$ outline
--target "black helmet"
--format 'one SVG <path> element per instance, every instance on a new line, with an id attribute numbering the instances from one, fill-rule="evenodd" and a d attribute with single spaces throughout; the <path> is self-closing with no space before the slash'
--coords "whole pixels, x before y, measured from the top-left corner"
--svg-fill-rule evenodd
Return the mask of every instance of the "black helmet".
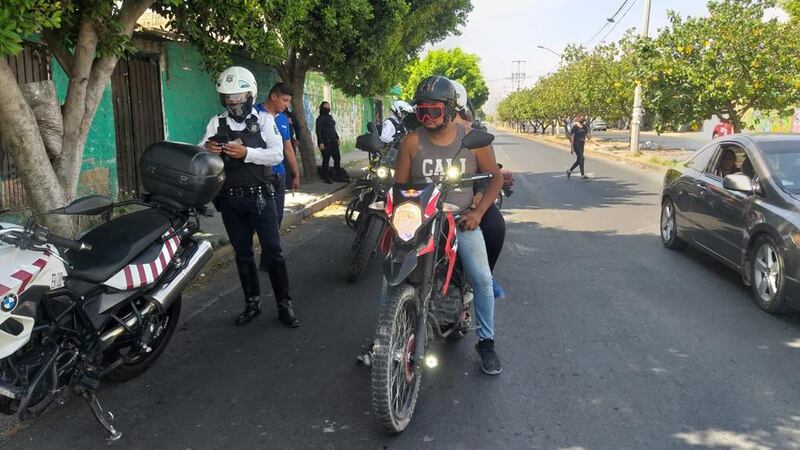
<path id="1" fill-rule="evenodd" d="M 418 104 L 425 101 L 441 101 L 448 105 L 451 103 L 454 107 L 456 99 L 456 90 L 450 80 L 442 76 L 431 76 L 422 80 L 417 86 L 414 97 L 414 103 Z"/>

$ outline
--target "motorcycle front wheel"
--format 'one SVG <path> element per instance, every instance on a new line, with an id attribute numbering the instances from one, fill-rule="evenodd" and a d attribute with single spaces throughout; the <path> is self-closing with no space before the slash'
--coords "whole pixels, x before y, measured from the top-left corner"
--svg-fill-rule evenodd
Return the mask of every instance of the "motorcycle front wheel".
<path id="1" fill-rule="evenodd" d="M 366 217 L 366 221 L 359 225 L 356 238 L 356 244 L 350 265 L 347 280 L 352 283 L 356 282 L 374 252 L 380 238 L 383 227 L 383 220 L 374 215 Z"/>
<path id="2" fill-rule="evenodd" d="M 395 434 L 403 431 L 409 425 L 418 398 L 422 373 L 421 361 L 413 361 L 416 345 L 425 345 L 425 342 L 416 342 L 418 317 L 420 313 L 420 302 L 415 288 L 404 283 L 397 286 L 389 287 L 379 318 L 374 344 L 374 351 L 371 382 L 373 407 L 378 422 L 389 433 Z"/>

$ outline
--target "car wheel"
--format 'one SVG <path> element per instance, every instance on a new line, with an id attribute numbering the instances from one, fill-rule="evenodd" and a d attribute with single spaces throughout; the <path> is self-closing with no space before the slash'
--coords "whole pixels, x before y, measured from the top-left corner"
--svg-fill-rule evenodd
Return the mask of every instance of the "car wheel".
<path id="1" fill-rule="evenodd" d="M 770 313 L 778 313 L 785 312 L 788 308 L 785 296 L 785 268 L 782 250 L 769 235 L 760 236 L 752 248 L 751 261 L 752 259 L 751 270 L 752 287 L 756 303 L 761 309 Z"/>
<path id="2" fill-rule="evenodd" d="M 660 226 L 662 243 L 663 243 L 665 247 L 672 249 L 681 249 L 686 247 L 687 243 L 678 237 L 678 231 L 676 219 L 676 213 L 674 204 L 671 199 L 665 199 L 662 205 L 661 220 Z"/>

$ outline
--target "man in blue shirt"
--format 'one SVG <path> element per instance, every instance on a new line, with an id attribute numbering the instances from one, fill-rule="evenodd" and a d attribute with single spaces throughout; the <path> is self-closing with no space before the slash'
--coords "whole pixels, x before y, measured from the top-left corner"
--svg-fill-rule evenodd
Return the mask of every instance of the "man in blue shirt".
<path id="1" fill-rule="evenodd" d="M 282 222 L 285 202 L 287 168 L 291 177 L 291 190 L 300 188 L 300 176 L 296 157 L 292 143 L 291 126 L 289 119 L 285 113 L 292 98 L 292 92 L 290 87 L 284 83 L 279 82 L 272 87 L 265 101 L 261 104 L 256 105 L 257 110 L 267 112 L 275 117 L 275 123 L 283 140 L 284 161 L 273 167 L 272 171 L 275 176 L 275 192 L 274 196 L 279 226 Z"/>

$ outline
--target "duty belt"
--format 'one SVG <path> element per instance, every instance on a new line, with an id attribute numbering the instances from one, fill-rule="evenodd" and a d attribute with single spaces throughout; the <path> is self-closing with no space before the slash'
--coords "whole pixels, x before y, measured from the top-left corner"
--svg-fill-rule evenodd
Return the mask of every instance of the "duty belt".
<path id="1" fill-rule="evenodd" d="M 268 187 L 269 185 L 266 186 L 262 185 L 251 185 L 253 186 L 230 187 L 224 188 L 220 191 L 220 195 L 231 197 L 241 198 L 255 196 L 259 196 L 263 193 L 266 192 L 271 194 L 272 192 Z"/>

